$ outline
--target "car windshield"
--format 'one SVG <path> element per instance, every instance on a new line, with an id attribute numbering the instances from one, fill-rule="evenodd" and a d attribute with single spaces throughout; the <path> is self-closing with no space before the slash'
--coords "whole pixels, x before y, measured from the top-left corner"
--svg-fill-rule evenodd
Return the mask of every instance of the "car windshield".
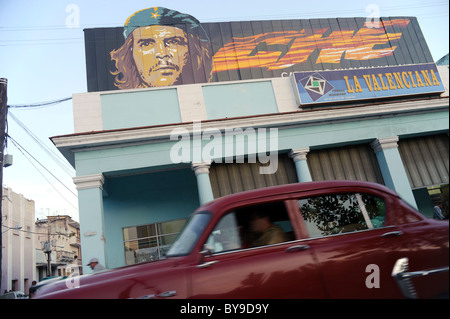
<path id="1" fill-rule="evenodd" d="M 178 237 L 169 250 L 166 255 L 167 257 L 180 256 L 187 255 L 191 250 L 197 241 L 211 217 L 210 213 L 202 212 L 194 215 L 191 218 L 185 226 L 181 233 L 178 236 Z"/>

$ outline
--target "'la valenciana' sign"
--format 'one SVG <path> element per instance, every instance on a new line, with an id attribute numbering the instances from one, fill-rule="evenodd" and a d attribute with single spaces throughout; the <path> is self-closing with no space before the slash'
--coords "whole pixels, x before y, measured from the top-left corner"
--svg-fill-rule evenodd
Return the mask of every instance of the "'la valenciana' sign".
<path id="1" fill-rule="evenodd" d="M 421 94 L 439 93 L 445 90 L 438 72 L 435 63 L 424 64 L 357 69 L 322 71 L 300 72 L 293 73 L 293 79 L 297 88 L 299 96 L 299 101 L 301 105 L 359 100 Z"/>

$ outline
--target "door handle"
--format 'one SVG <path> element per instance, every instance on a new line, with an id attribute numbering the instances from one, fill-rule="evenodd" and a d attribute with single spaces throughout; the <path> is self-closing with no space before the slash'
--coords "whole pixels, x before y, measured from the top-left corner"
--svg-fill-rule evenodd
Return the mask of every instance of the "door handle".
<path id="1" fill-rule="evenodd" d="M 137 299 L 154 299 L 155 297 L 155 295 L 153 294 L 149 294 L 151 295 L 146 295 L 135 298 Z"/>
<path id="2" fill-rule="evenodd" d="M 391 232 L 387 232 L 381 235 L 381 237 L 397 237 L 403 235 L 403 232 L 401 231 L 393 231 Z"/>
<path id="3" fill-rule="evenodd" d="M 171 297 L 176 295 L 176 291 L 168 291 L 158 294 L 158 297 L 163 298 Z"/>
<path id="4" fill-rule="evenodd" d="M 156 296 L 155 295 L 155 294 L 146 295 L 135 298 L 137 299 L 155 299 L 156 297 L 163 298 L 171 297 L 176 295 L 176 291 L 168 291 L 161 293 Z"/>
<path id="5" fill-rule="evenodd" d="M 294 252 L 306 250 L 310 248 L 310 246 L 308 245 L 294 245 L 296 246 L 291 246 L 286 249 L 285 251 L 289 253 L 292 252 Z"/>
<path id="6" fill-rule="evenodd" d="M 217 261 L 211 261 L 207 262 L 197 265 L 197 268 L 205 268 L 210 266 L 219 262 L 220 261 L 215 260 Z"/>

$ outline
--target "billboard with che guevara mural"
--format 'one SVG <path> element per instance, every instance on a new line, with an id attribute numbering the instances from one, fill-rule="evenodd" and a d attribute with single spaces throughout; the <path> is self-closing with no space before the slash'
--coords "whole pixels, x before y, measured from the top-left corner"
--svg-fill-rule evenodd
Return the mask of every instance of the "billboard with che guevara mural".
<path id="1" fill-rule="evenodd" d="M 334 18 L 200 23 L 193 15 L 162 7 L 151 7 L 130 14 L 121 27 L 84 29 L 88 92 L 98 91 L 152 87 L 265 78 L 286 76 L 293 72 L 348 69 L 366 67 L 378 67 L 430 63 L 432 58 L 417 21 L 415 17 L 395 17 L 381 18 L 378 24 L 363 18 Z"/>

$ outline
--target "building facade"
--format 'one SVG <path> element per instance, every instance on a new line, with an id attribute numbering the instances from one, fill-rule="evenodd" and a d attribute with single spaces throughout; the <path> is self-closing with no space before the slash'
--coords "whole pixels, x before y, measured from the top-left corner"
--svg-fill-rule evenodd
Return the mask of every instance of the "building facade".
<path id="1" fill-rule="evenodd" d="M 35 204 L 33 200 L 26 199 L 22 194 L 18 194 L 14 192 L 9 188 L 3 187 L 2 209 L 2 282 L 1 293 L 12 291 L 21 291 L 28 295 L 28 290 L 35 278 L 35 271 L 34 266 L 35 262 L 34 245 L 34 236 L 35 229 L 34 224 L 35 208 Z"/>
<path id="2" fill-rule="evenodd" d="M 68 276 L 75 271 L 80 275 L 82 268 L 79 223 L 73 220 L 70 216 L 65 215 L 59 216 L 48 216 L 47 219 L 38 219 L 35 224 L 36 234 L 36 240 L 35 244 L 36 248 L 36 277 L 37 281 L 50 276 Z M 50 257 L 50 269 L 49 267 L 49 255 Z"/>
<path id="3" fill-rule="evenodd" d="M 272 29 L 257 28 L 253 22 L 242 22 L 237 33 L 237 23 L 207 24 L 203 29 L 212 45 L 213 59 L 212 80 L 186 81 L 158 87 L 125 87 L 125 76 L 116 78 L 116 85 L 103 86 L 98 83 L 111 83 L 102 68 L 108 64 L 109 55 L 93 54 L 91 41 L 86 47 L 89 93 L 73 94 L 75 134 L 53 137 L 52 141 L 76 169 L 75 183 L 79 194 L 80 230 L 83 261 L 95 256 L 109 268 L 160 258 L 173 241 L 192 211 L 202 204 L 228 194 L 272 185 L 323 180 L 352 179 L 381 183 L 396 191 L 409 203 L 428 216 L 432 216 L 434 201 L 445 201 L 448 191 L 448 66 L 435 66 L 423 38 L 414 44 L 413 37 L 421 34 L 415 19 L 385 19 L 383 30 L 373 30 L 355 19 L 339 20 L 338 27 L 330 20 L 271 21 Z M 164 22 L 140 20 L 130 29 L 131 17 L 120 31 L 126 36 L 142 37 L 145 33 L 133 34 L 136 30 Z M 108 47 L 107 39 L 108 30 L 85 30 L 86 37 L 93 33 L 106 36 L 95 49 Z M 306 58 L 299 53 L 311 39 L 317 42 Z M 169 81 L 173 73 L 167 65 L 160 73 L 163 81 Z M 379 43 L 367 43 L 363 35 L 376 32 Z M 334 48 L 323 42 L 325 38 L 332 43 L 345 43 L 347 47 Z M 388 47 L 383 37 L 393 43 L 395 38 L 403 43 Z M 214 37 L 218 27 L 222 36 L 220 46 Z M 252 34 L 244 34 L 244 25 L 253 25 Z M 366 50 L 364 56 L 356 56 L 353 49 Z M 163 42 L 164 51 L 170 56 L 169 42 Z M 167 11 L 151 8 L 161 16 L 169 15 Z M 148 35 L 145 43 L 159 40 Z M 285 26 L 281 32 L 274 26 Z M 300 55 L 290 54 L 296 48 Z M 227 28 L 234 31 L 225 36 Z M 341 81 L 331 79 L 340 76 Z"/>

